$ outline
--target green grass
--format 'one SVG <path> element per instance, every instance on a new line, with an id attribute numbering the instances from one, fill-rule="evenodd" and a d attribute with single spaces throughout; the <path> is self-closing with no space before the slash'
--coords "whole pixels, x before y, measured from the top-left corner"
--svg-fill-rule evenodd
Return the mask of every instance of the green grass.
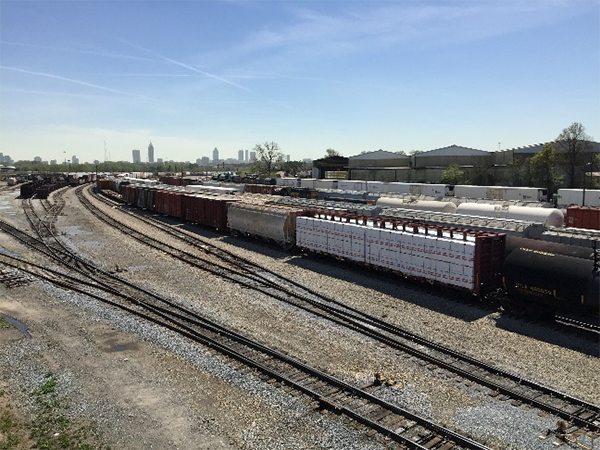
<path id="1" fill-rule="evenodd" d="M 84 450 L 101 449 L 109 448 L 101 443 L 102 438 L 93 425 L 77 422 L 67 414 L 69 402 L 67 397 L 58 393 L 58 381 L 55 375 L 49 372 L 44 376 L 45 380 L 41 386 L 30 393 L 39 411 L 31 426 L 30 438 L 34 441 L 34 448 L 43 450 L 78 449 Z"/>
<path id="2" fill-rule="evenodd" d="M 12 326 L 11 324 L 2 317 L 0 317 L 0 328 L 8 328 Z"/>

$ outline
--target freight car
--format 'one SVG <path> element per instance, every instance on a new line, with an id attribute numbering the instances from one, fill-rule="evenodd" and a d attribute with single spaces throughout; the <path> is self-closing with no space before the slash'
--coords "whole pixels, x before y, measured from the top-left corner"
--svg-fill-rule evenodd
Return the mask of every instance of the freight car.
<path id="1" fill-rule="evenodd" d="M 464 230 L 447 229 L 433 225 L 416 224 L 402 221 L 318 212 L 314 212 L 312 217 L 297 217 L 297 246 L 302 249 L 355 261 L 366 265 L 388 269 L 409 277 L 422 279 L 468 291 L 482 296 L 496 289 L 500 284 L 500 274 L 504 256 L 505 235 Z"/>
<path id="2" fill-rule="evenodd" d="M 600 207 L 578 206 L 572 206 L 567 208 L 566 223 L 567 227 L 579 228 L 591 230 L 600 230 Z"/>
<path id="3" fill-rule="evenodd" d="M 593 314 L 598 314 L 600 298 L 600 277 L 597 252 L 593 249 L 518 238 L 509 238 L 506 249 L 507 254 L 502 271 L 503 283 L 508 295 L 503 298 L 503 308 L 508 310 L 533 314 L 544 312 L 564 311 L 568 312 L 576 309 Z"/>
<path id="4" fill-rule="evenodd" d="M 381 269 L 472 294 L 487 300 L 500 298 L 505 309 L 521 312 L 585 311 L 597 315 L 600 308 L 600 280 L 597 249 L 588 249 L 535 240 L 514 238 L 505 234 L 412 222 L 405 220 L 360 216 L 299 207 L 284 209 L 280 206 L 267 204 L 258 197 L 230 196 L 190 193 L 176 187 L 162 188 L 134 185 L 121 185 L 123 199 L 128 203 L 181 219 L 219 229 L 266 238 L 286 247 L 293 245 L 304 251 L 319 253 Z"/>

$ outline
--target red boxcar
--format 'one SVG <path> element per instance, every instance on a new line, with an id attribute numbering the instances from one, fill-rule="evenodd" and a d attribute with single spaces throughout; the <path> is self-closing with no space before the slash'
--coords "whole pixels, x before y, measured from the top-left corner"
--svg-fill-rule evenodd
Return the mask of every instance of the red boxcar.
<path id="1" fill-rule="evenodd" d="M 569 227 L 598 230 L 600 229 L 600 208 L 583 206 L 572 206 L 567 208 L 566 225 Z"/>

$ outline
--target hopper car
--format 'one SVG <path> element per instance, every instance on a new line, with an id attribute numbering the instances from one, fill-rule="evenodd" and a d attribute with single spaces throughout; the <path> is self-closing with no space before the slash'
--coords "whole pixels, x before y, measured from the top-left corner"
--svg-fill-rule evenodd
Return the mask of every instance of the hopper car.
<path id="1" fill-rule="evenodd" d="M 521 313 L 585 312 L 597 316 L 600 308 L 600 279 L 598 253 L 595 248 L 585 248 L 544 241 L 520 238 L 500 233 L 414 222 L 400 219 L 362 216 L 293 205 L 269 204 L 269 196 L 237 196 L 203 192 L 190 192 L 178 188 L 129 184 L 116 184 L 100 179 L 97 186 L 102 189 L 119 189 L 124 203 L 231 233 L 260 237 L 286 248 L 295 247 L 303 252 L 320 254 L 387 271 L 396 276 L 417 279 L 455 291 L 461 291 L 488 301 L 501 301 L 504 308 Z"/>

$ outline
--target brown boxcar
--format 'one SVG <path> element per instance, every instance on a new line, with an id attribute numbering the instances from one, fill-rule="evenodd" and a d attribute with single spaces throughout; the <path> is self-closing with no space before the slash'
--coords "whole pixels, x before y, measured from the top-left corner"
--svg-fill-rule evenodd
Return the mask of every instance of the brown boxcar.
<path id="1" fill-rule="evenodd" d="M 572 206 L 567 208 L 567 216 L 566 223 L 568 227 L 598 230 L 600 229 L 600 208 L 583 206 Z"/>

